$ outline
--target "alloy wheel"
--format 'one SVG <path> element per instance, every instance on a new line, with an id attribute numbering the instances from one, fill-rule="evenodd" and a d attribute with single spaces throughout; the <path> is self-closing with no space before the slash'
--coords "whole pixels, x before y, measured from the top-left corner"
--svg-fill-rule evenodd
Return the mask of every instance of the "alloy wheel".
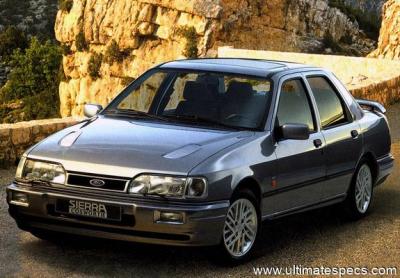
<path id="1" fill-rule="evenodd" d="M 232 257 L 239 258 L 247 254 L 251 249 L 257 237 L 258 225 L 258 218 L 256 209 L 251 201 L 247 199 L 237 199 L 230 207 L 227 214 L 223 231 L 223 238 L 226 249 Z"/>
<path id="2" fill-rule="evenodd" d="M 365 165 L 362 165 L 358 172 L 356 181 L 355 190 L 355 198 L 356 206 L 359 212 L 363 214 L 367 211 L 371 201 L 372 193 L 372 188 L 373 184 L 371 171 L 367 164 L 363 164 Z"/>

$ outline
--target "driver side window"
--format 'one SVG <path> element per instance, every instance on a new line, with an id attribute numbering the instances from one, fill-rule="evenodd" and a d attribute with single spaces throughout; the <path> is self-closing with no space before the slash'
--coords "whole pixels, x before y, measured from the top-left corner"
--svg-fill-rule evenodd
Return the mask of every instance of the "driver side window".
<path id="1" fill-rule="evenodd" d="M 162 83 L 165 79 L 168 73 L 162 72 L 158 72 L 150 77 L 137 87 L 133 90 L 130 93 L 117 107 L 120 110 L 134 110 L 144 112 L 148 112 L 155 96 Z"/>
<path id="2" fill-rule="evenodd" d="M 277 119 L 276 119 L 278 126 L 282 126 L 286 124 L 303 124 L 308 126 L 311 132 L 316 131 L 316 128 L 310 101 L 303 83 L 300 79 L 292 79 L 284 82 L 281 88 L 280 98 L 279 103 L 277 115 Z"/>

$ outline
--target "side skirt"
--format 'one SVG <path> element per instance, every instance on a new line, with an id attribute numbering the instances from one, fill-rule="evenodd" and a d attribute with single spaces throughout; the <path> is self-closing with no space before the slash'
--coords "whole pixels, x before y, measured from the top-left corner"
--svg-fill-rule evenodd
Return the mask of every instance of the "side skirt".
<path id="1" fill-rule="evenodd" d="M 347 195 L 348 194 L 344 193 L 333 197 L 322 200 L 319 202 L 294 208 L 279 212 L 263 216 L 261 220 L 270 220 L 279 218 L 284 217 L 290 215 L 299 213 L 315 209 L 332 205 L 338 203 L 339 203 L 345 200 Z"/>

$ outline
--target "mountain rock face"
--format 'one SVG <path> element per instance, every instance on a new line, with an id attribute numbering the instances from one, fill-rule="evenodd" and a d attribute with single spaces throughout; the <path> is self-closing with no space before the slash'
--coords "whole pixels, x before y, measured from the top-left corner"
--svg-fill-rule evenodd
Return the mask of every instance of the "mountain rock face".
<path id="1" fill-rule="evenodd" d="M 367 39 L 362 31 L 344 14 L 337 9 L 329 7 L 327 0 L 189 0 L 185 1 L 175 0 L 74 0 L 71 11 L 59 10 L 55 26 L 56 38 L 70 50 L 63 58 L 63 63 L 66 80 L 60 84 L 61 115 L 66 116 L 77 116 L 82 114 L 84 104 L 92 102 L 106 105 L 126 84 L 130 80 L 137 77 L 151 66 L 170 60 L 182 58 L 188 45 L 193 43 L 197 44 L 199 56 L 215 56 L 218 46 L 229 45 L 239 48 L 302 52 L 320 52 L 339 44 L 361 55 L 370 52 L 374 47 L 373 41 Z M 194 27 L 196 40 L 182 35 L 181 29 Z M 121 58 L 110 62 L 109 56 L 111 45 L 115 53 L 120 54 Z M 103 59 L 99 62 L 99 54 L 103 54 Z"/>
<path id="2" fill-rule="evenodd" d="M 54 23 L 58 8 L 57 5 L 57 1 L 53 0 L 0 0 L 0 32 L 7 26 L 15 26 L 24 31 L 29 37 L 34 35 L 45 40 L 50 39 L 55 40 L 54 29 Z M 2 57 L 0 57 L 0 87 L 3 86 L 6 81 L 9 70 L 2 61 Z"/>
<path id="3" fill-rule="evenodd" d="M 382 14 L 382 10 L 383 6 L 387 0 L 344 0 L 345 4 L 354 8 L 359 9 L 364 12 L 373 14 L 377 16 L 377 18 L 381 18 Z"/>
<path id="4" fill-rule="evenodd" d="M 383 12 L 382 27 L 381 27 L 378 45 L 378 48 L 369 56 L 373 57 L 393 59 L 400 60 L 400 0 L 390 0 L 384 5 Z"/>
<path id="5" fill-rule="evenodd" d="M 0 30 L 9 25 L 17 26 L 19 28 L 23 30 L 29 35 L 36 35 L 45 39 L 54 39 L 54 33 L 53 29 L 55 18 L 58 8 L 57 1 L 53 0 L 0 0 Z"/>

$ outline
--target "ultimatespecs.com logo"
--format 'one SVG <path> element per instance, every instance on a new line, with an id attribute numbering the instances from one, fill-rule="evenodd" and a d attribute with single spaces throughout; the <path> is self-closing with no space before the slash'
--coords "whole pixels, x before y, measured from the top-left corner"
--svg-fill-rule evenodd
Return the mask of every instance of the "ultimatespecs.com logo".
<path id="1" fill-rule="evenodd" d="M 374 267 L 370 268 L 366 267 L 327 267 L 323 266 L 317 267 L 308 267 L 300 265 L 294 265 L 290 267 L 253 267 L 253 271 L 254 275 L 259 276 L 334 276 L 341 277 L 350 275 L 353 276 L 397 276 L 397 267 Z"/>

